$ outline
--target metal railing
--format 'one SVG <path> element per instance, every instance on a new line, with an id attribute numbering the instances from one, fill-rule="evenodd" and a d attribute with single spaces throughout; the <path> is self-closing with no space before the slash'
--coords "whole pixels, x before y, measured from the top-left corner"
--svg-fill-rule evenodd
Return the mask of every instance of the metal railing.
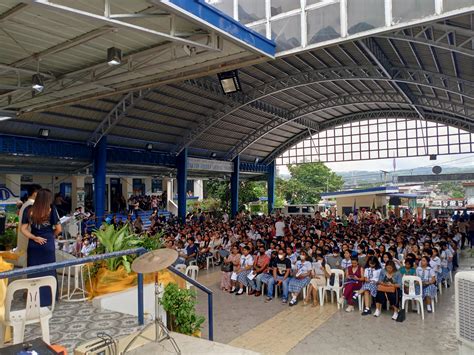
<path id="1" fill-rule="evenodd" d="M 2 272 L 0 272 L 0 279 L 17 277 L 42 272 L 55 270 L 82 264 L 94 262 L 107 259 L 129 255 L 142 255 L 148 251 L 144 248 L 137 248 L 127 250 L 89 256 L 81 258 L 62 261 L 34 266 Z M 177 270 L 173 267 L 169 267 L 168 270 L 180 277 L 208 295 L 208 318 L 209 332 L 208 336 L 209 340 L 213 341 L 213 292 L 209 289 L 186 275 Z M 144 311 L 143 274 L 139 273 L 137 274 L 138 320 L 139 325 L 144 325 Z"/>

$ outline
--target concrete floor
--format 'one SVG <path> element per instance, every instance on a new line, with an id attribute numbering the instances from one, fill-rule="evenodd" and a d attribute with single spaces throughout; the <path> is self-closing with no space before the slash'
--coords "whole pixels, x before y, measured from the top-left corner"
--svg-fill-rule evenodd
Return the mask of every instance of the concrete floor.
<path id="1" fill-rule="evenodd" d="M 394 354 L 414 353 L 435 354 L 455 354 L 458 350 L 455 334 L 454 303 L 454 288 L 445 289 L 436 306 L 434 314 L 425 313 L 425 321 L 416 313 L 408 312 L 406 322 L 400 323 L 391 320 L 391 312 L 385 311 L 379 319 L 372 316 L 362 317 L 359 311 L 348 313 L 336 309 L 335 305 L 327 304 L 321 308 L 303 307 L 301 302 L 291 309 L 275 299 L 270 303 L 264 303 L 264 298 L 244 295 L 238 297 L 219 290 L 221 272 L 217 267 L 208 271 L 201 271 L 197 280 L 214 290 L 214 341 L 241 347 L 261 353 L 284 354 L 333 354 L 346 353 L 357 354 L 361 353 Z M 200 314 L 207 315 L 207 297 L 202 292 L 198 292 L 199 303 L 197 308 Z M 460 270 L 469 270 L 474 263 L 474 258 L 463 257 Z M 203 338 L 207 338 L 207 323 L 205 323 L 202 334 Z M 282 323 L 286 324 L 283 328 L 279 327 Z"/>

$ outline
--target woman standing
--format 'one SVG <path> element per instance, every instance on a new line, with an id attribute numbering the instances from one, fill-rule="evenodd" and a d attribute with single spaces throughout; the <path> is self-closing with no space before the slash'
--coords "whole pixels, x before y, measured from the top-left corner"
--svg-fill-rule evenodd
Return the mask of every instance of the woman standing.
<path id="1" fill-rule="evenodd" d="M 235 290 L 236 276 L 236 272 L 240 264 L 240 259 L 241 255 L 239 254 L 239 250 L 237 246 L 233 246 L 231 250 L 231 254 L 224 258 L 224 265 L 233 265 L 231 266 L 223 266 L 223 270 L 231 270 L 229 271 L 222 271 L 221 285 L 221 289 L 226 292 L 230 292 L 231 290 Z M 235 273 L 235 277 L 231 276 Z"/>
<path id="2" fill-rule="evenodd" d="M 42 189 L 38 191 L 34 204 L 25 210 L 22 217 L 21 232 L 29 239 L 27 253 L 27 266 L 41 265 L 55 262 L 55 237 L 60 234 L 62 230 L 58 215 L 56 210 L 52 205 L 53 200 L 51 191 L 47 189 Z M 41 307 L 49 306 L 52 302 L 50 289 L 43 286 L 40 290 Z M 52 270 L 28 275 L 29 278 L 35 277 L 52 276 L 56 277 L 56 271 Z"/>

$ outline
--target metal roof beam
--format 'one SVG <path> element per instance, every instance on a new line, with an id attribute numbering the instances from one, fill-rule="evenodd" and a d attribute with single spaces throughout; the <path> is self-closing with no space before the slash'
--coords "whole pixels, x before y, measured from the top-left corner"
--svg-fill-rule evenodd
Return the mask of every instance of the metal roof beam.
<path id="1" fill-rule="evenodd" d="M 20 3 L 18 4 L 6 11 L 0 14 L 0 24 L 3 22 L 8 20 L 18 14 L 22 11 L 29 7 L 29 4 L 24 3 Z"/>
<path id="2" fill-rule="evenodd" d="M 389 79 L 393 80 L 393 68 L 389 58 L 382 49 L 376 42 L 373 38 L 366 38 L 357 42 L 361 45 L 361 46 L 369 56 L 377 65 L 384 73 Z M 393 83 L 396 88 L 405 98 L 411 105 L 414 110 L 418 113 L 421 119 L 424 119 L 424 111 L 416 106 L 416 99 L 410 89 L 406 83 L 399 83 L 395 81 Z"/>
<path id="3" fill-rule="evenodd" d="M 240 143 L 227 153 L 226 159 L 232 159 L 243 152 L 262 138 L 274 130 L 283 126 L 289 123 L 302 120 L 306 115 L 329 109 L 333 109 L 349 105 L 364 104 L 372 104 L 377 103 L 384 104 L 389 103 L 410 105 L 404 99 L 391 94 L 379 94 L 374 93 L 368 94 L 338 96 L 326 101 L 321 101 L 301 107 L 295 110 L 285 119 L 280 118 L 276 118 L 269 122 L 263 124 L 245 137 Z M 456 104 L 448 101 L 426 96 L 416 96 L 419 102 L 420 108 L 438 109 L 447 113 L 458 116 L 458 120 L 463 119 L 474 127 L 474 121 L 472 118 L 474 110 L 466 110 L 465 106 Z M 317 132 L 322 130 L 320 123 L 315 123 L 316 127 L 313 130 Z"/>
<path id="4" fill-rule="evenodd" d="M 332 128 L 348 123 L 357 121 L 361 121 L 380 118 L 384 118 L 417 120 L 419 117 L 417 113 L 411 110 L 381 110 L 377 111 L 369 111 L 346 115 L 328 121 L 320 124 L 320 132 Z M 470 122 L 456 117 L 430 112 L 426 112 L 426 121 L 441 123 L 449 126 L 456 127 L 470 132 L 474 132 L 474 122 Z M 262 161 L 265 163 L 269 163 L 278 157 L 286 151 L 305 139 L 310 136 L 310 133 L 306 130 L 293 137 L 276 149 Z M 311 132 L 311 135 L 315 134 L 318 132 Z"/>
<path id="5" fill-rule="evenodd" d="M 124 96 L 104 118 L 88 140 L 88 144 L 91 145 L 96 146 L 97 144 L 103 136 L 107 135 L 111 130 L 121 119 L 127 115 L 127 112 L 140 102 L 150 91 L 150 89 L 142 90 L 131 92 Z"/>
<path id="6" fill-rule="evenodd" d="M 213 51 L 220 51 L 215 46 L 211 46 L 162 32 L 125 22 L 88 12 L 54 3 L 47 0 L 33 0 L 31 4 L 42 6 L 54 11 L 77 15 L 91 20 L 98 21 L 109 24 L 116 27 L 121 27 L 126 29 L 138 31 L 147 34 L 155 36 L 164 41 L 169 41 L 197 48 Z"/>

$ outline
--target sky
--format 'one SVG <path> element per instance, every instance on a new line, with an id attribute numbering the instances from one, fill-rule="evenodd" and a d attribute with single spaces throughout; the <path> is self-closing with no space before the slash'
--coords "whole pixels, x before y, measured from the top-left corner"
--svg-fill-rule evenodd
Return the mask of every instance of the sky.
<path id="1" fill-rule="evenodd" d="M 454 155 L 448 155 L 438 156 L 436 161 L 430 161 L 428 156 L 419 157 L 401 158 L 396 158 L 396 170 L 401 170 L 412 169 L 420 167 L 431 167 L 437 165 L 444 167 L 460 167 L 467 168 L 471 167 L 474 172 L 474 154 L 456 154 Z M 335 172 L 366 171 L 381 171 L 379 170 L 393 171 L 393 158 L 388 159 L 384 159 L 364 160 L 349 162 L 327 163 L 326 165 Z M 278 166 L 280 173 L 288 174 L 287 166 Z"/>

